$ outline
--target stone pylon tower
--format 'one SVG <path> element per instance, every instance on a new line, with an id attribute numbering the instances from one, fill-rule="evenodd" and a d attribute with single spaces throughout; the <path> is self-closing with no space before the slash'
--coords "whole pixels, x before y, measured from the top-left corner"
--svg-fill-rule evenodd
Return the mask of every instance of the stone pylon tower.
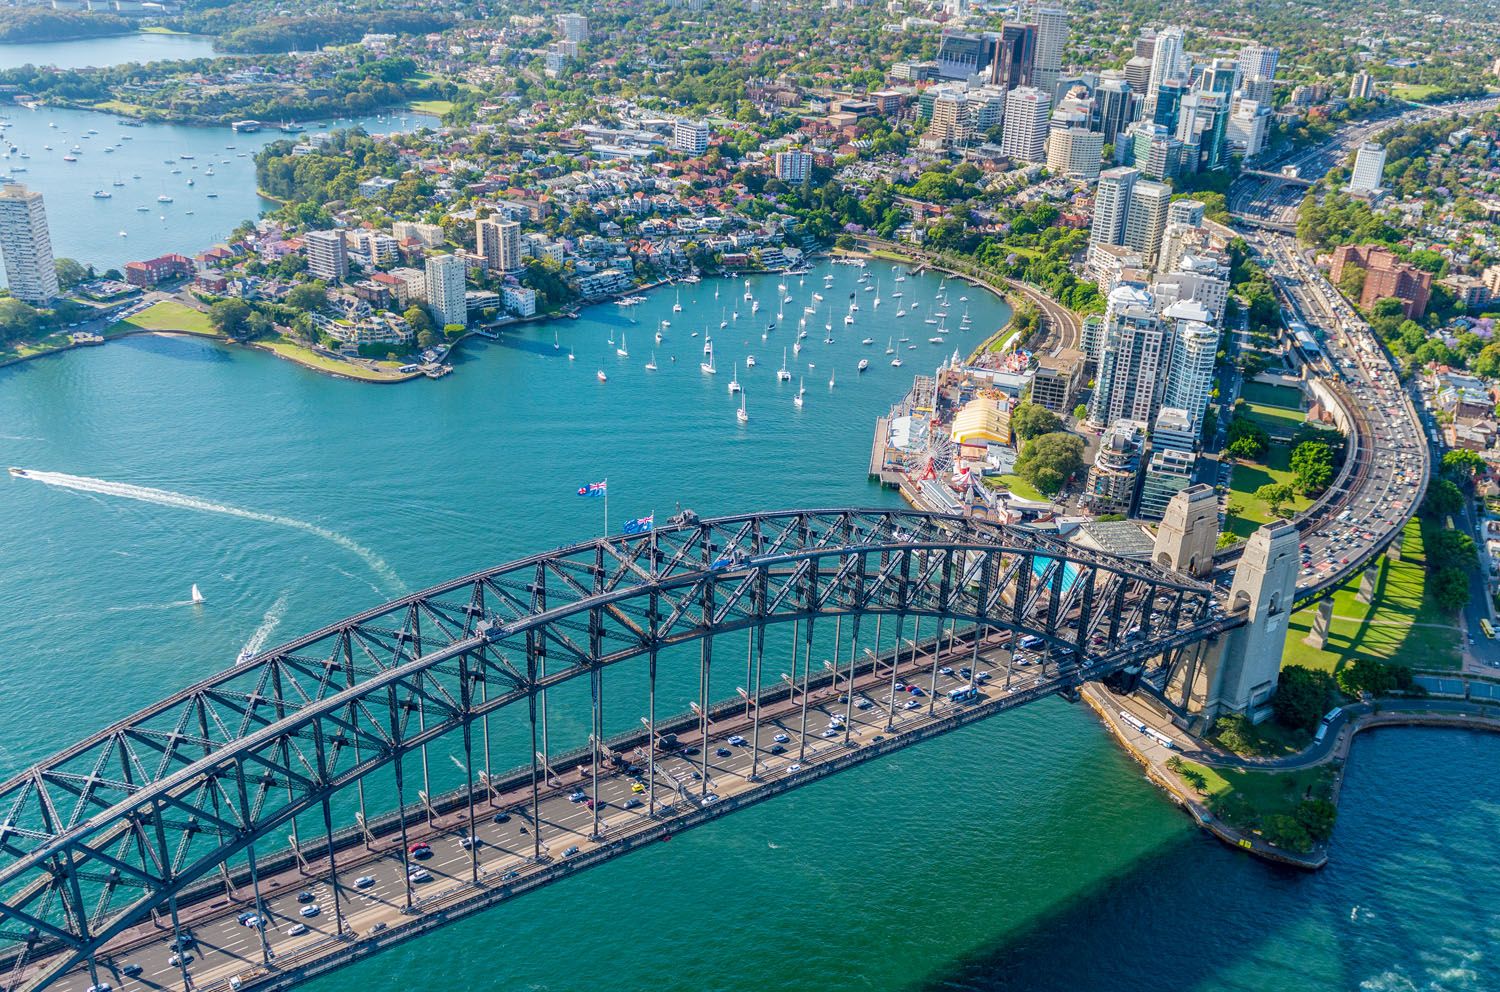
<path id="1" fill-rule="evenodd" d="M 1291 523 L 1280 521 L 1263 526 L 1251 536 L 1236 567 L 1229 598 L 1229 611 L 1244 617 L 1247 624 L 1232 631 L 1221 641 L 1221 649 L 1197 670 L 1186 700 L 1188 707 L 1209 722 L 1225 712 L 1245 713 L 1255 720 L 1265 717 L 1265 706 L 1276 688 L 1298 574 L 1299 532 Z"/>
<path id="2" fill-rule="evenodd" d="M 1218 518 L 1218 500 L 1213 488 L 1205 484 L 1194 484 L 1175 494 L 1169 502 L 1157 533 L 1152 559 L 1159 566 L 1191 577 L 1202 578 L 1211 571 L 1219 533 Z"/>

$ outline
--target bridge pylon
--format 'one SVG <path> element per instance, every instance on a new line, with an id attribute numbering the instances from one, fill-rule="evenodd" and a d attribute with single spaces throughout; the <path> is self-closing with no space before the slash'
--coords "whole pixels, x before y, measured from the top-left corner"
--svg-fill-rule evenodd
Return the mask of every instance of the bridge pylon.
<path id="1" fill-rule="evenodd" d="M 1211 486 L 1201 483 L 1191 485 L 1172 496 L 1157 532 L 1152 558 L 1157 565 L 1194 578 L 1203 578 L 1211 571 L 1219 533 L 1217 495 Z"/>
<path id="2" fill-rule="evenodd" d="M 1267 705 L 1276 688 L 1298 573 L 1299 532 L 1290 522 L 1280 521 L 1265 525 L 1251 535 L 1236 569 L 1229 597 L 1229 612 L 1243 616 L 1246 622 L 1213 645 L 1196 646 L 1185 664 L 1178 665 L 1173 677 L 1173 698 L 1198 720 L 1196 730 L 1206 730 L 1219 715 L 1241 712 L 1257 722 L 1269 714 Z"/>

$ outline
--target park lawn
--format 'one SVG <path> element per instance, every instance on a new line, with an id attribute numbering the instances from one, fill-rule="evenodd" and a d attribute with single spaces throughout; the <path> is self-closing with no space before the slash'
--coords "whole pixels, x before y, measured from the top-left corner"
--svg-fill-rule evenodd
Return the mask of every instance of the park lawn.
<path id="1" fill-rule="evenodd" d="M 1306 413 L 1299 408 L 1293 409 L 1253 402 L 1243 401 L 1236 405 L 1238 411 L 1261 427 L 1274 438 L 1290 438 L 1300 426 L 1306 422 Z"/>
<path id="2" fill-rule="evenodd" d="M 998 476 L 994 478 L 998 483 L 1002 484 L 1014 495 L 1023 499 L 1039 501 L 1047 501 L 1047 497 L 1042 494 L 1034 487 L 1019 476 L 1012 474 Z"/>
<path id="3" fill-rule="evenodd" d="M 163 300 L 132 316 L 113 325 L 107 333 L 118 333 L 133 330 L 174 331 L 216 337 L 221 336 L 211 325 L 206 314 L 173 300 Z"/>
<path id="4" fill-rule="evenodd" d="M 1210 800 L 1220 800 L 1220 815 L 1223 820 L 1236 828 L 1254 830 L 1267 817 L 1277 814 L 1291 814 L 1304 799 L 1329 799 L 1332 790 L 1333 770 L 1329 765 L 1290 771 L 1266 771 L 1207 766 L 1183 759 L 1182 771 L 1202 777 L 1203 786 L 1198 790 Z M 1241 801 L 1221 804 L 1232 795 Z"/>
<path id="5" fill-rule="evenodd" d="M 1391 88 L 1392 95 L 1399 99 L 1415 101 L 1421 101 L 1429 98 L 1441 88 L 1436 85 L 1430 84 L 1415 84 L 1398 82 L 1393 84 Z"/>
<path id="6" fill-rule="evenodd" d="M 1289 467 L 1290 452 L 1286 445 L 1272 443 L 1269 448 L 1265 464 L 1241 461 L 1236 463 L 1231 476 L 1229 502 L 1240 505 L 1243 509 L 1239 514 L 1227 516 L 1225 530 L 1245 540 L 1263 524 L 1271 522 L 1273 518 L 1266 503 L 1252 495 L 1259 487 L 1273 483 L 1293 483 L 1293 475 Z M 1294 496 L 1293 512 L 1304 510 L 1313 501 L 1299 494 Z"/>
<path id="7" fill-rule="evenodd" d="M 1311 606 L 1295 612 L 1290 618 L 1282 665 L 1293 664 L 1336 672 L 1360 657 L 1420 669 L 1455 670 L 1461 666 L 1460 631 L 1427 592 L 1425 561 L 1420 524 L 1412 519 L 1402 533 L 1402 561 L 1394 562 L 1382 554 L 1378 559 L 1375 592 L 1371 605 L 1357 601 L 1360 577 L 1355 576 L 1333 592 L 1334 618 L 1330 625 L 1328 643 L 1320 650 L 1303 643 L 1312 626 L 1314 610 Z"/>
<path id="8" fill-rule="evenodd" d="M 99 111 L 110 112 L 130 116 L 138 116 L 144 113 L 146 108 L 141 105 L 115 99 L 95 103 L 92 108 Z"/>
<path id="9" fill-rule="evenodd" d="M 301 345 L 283 339 L 279 340 L 256 342 L 255 346 L 308 367 L 334 373 L 352 378 L 374 382 L 400 381 L 409 377 L 398 372 L 398 363 L 378 362 L 379 370 L 373 370 L 365 366 L 327 357 Z"/>
<path id="10" fill-rule="evenodd" d="M 434 99 L 410 102 L 409 108 L 412 112 L 427 114 L 440 117 L 451 111 L 453 104 L 447 100 Z"/>
<path id="11" fill-rule="evenodd" d="M 1300 411 L 1304 409 L 1303 394 L 1293 387 L 1268 383 L 1251 381 L 1244 384 L 1241 395 L 1247 402 L 1260 406 Z"/>
<path id="12" fill-rule="evenodd" d="M 14 341 L 0 348 L 0 362 L 27 358 L 57 350 L 68 345 L 70 331 L 56 331 L 41 338 L 30 341 Z"/>

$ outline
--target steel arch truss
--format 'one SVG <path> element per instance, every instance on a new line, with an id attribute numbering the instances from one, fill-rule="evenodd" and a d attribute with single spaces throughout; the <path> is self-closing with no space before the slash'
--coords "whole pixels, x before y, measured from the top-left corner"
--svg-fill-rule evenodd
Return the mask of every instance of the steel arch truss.
<path id="1" fill-rule="evenodd" d="M 1041 636 L 1080 682 L 1167 650 L 1213 636 L 1239 621 L 1223 615 L 1210 588 L 1167 576 L 1146 565 L 1082 551 L 1031 533 L 962 518 L 902 511 L 839 509 L 698 519 L 690 515 L 647 535 L 596 540 L 479 572 L 346 619 L 217 674 L 66 750 L 0 786 L 0 950 L 18 972 L 28 960 L 26 986 L 39 990 L 248 849 L 377 769 L 496 710 L 527 702 L 541 690 L 662 648 L 751 627 L 818 616 L 878 614 L 949 619 Z"/>

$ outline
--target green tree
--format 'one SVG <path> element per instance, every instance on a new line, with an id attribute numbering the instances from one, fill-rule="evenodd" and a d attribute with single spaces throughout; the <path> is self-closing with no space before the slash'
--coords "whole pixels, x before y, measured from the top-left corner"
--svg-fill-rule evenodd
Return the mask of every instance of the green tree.
<path id="1" fill-rule="evenodd" d="M 1086 419 L 1087 415 L 1087 405 L 1080 403 L 1074 409 L 1072 413 L 1075 421 L 1082 421 Z"/>
<path id="2" fill-rule="evenodd" d="M 1290 461 L 1297 490 L 1305 496 L 1314 497 L 1325 491 L 1332 480 L 1334 472 L 1333 450 L 1326 442 L 1310 440 L 1303 442 L 1293 449 Z"/>
<path id="3" fill-rule="evenodd" d="M 1458 568 L 1463 570 L 1477 565 L 1477 548 L 1475 540 L 1465 532 L 1454 530 L 1431 528 L 1424 535 L 1424 551 L 1429 569 Z"/>
<path id="4" fill-rule="evenodd" d="M 1042 435 L 1027 442 L 1016 462 L 1016 473 L 1040 491 L 1048 495 L 1055 495 L 1068 480 L 1082 468 L 1085 447 L 1082 439 L 1067 432 L 1055 432 Z"/>
<path id="5" fill-rule="evenodd" d="M 1300 803 L 1294 811 L 1294 816 L 1314 841 L 1325 842 L 1331 837 L 1337 818 L 1337 808 L 1335 804 L 1325 799 L 1307 799 Z"/>
<path id="6" fill-rule="evenodd" d="M 1291 484 L 1274 482 L 1258 487 L 1254 493 L 1255 498 L 1265 503 L 1273 516 L 1284 518 L 1289 516 L 1288 505 L 1293 503 L 1295 499 L 1295 493 Z"/>
<path id="7" fill-rule="evenodd" d="M 414 333 L 419 336 L 424 332 L 431 334 L 435 329 L 434 322 L 423 307 L 412 305 L 403 314 L 403 318 Z"/>
<path id="8" fill-rule="evenodd" d="M 1301 853 L 1305 853 L 1311 850 L 1313 846 L 1312 838 L 1307 830 L 1297 818 L 1288 814 L 1273 814 L 1265 818 L 1262 827 L 1262 834 L 1266 840 L 1275 846 Z"/>
<path id="9" fill-rule="evenodd" d="M 1249 418 L 1237 415 L 1231 419 L 1227 432 L 1228 444 L 1227 450 L 1231 455 L 1245 460 L 1258 461 L 1264 457 L 1269 447 L 1269 436 L 1262 428 Z"/>
<path id="10" fill-rule="evenodd" d="M 1429 486 L 1427 494 L 1422 504 L 1421 511 L 1424 515 L 1436 519 L 1441 519 L 1451 514 L 1458 513 L 1464 505 L 1464 496 L 1458 486 L 1449 479 L 1440 478 L 1434 480 Z"/>
<path id="11" fill-rule="evenodd" d="M 232 298 L 218 301 L 210 306 L 208 315 L 211 326 L 222 334 L 235 339 L 243 339 L 248 331 L 251 308 L 243 300 Z"/>
<path id="12" fill-rule="evenodd" d="M 1023 441 L 1028 441 L 1039 436 L 1060 431 L 1063 427 L 1062 420 L 1055 413 L 1036 403 L 1027 402 L 1019 404 L 1012 412 L 1010 422 L 1013 433 Z"/>
<path id="13" fill-rule="evenodd" d="M 72 258 L 61 257 L 55 259 L 54 264 L 58 281 L 62 289 L 68 290 L 91 278 L 91 270 Z"/>
<path id="14" fill-rule="evenodd" d="M 1333 676 L 1328 672 L 1297 665 L 1287 665 L 1279 673 L 1277 691 L 1271 701 L 1273 714 L 1277 722 L 1285 727 L 1311 732 L 1315 730 L 1325 712 L 1330 708 L 1330 702 L 1335 686 Z"/>
<path id="15" fill-rule="evenodd" d="M 286 295 L 285 302 L 288 306 L 296 310 L 309 313 L 317 311 L 327 304 L 327 293 L 325 284 L 319 281 L 301 284 L 292 288 Z"/>
<path id="16" fill-rule="evenodd" d="M 1431 589 L 1436 603 L 1443 609 L 1451 613 L 1455 613 L 1467 606 L 1470 601 L 1470 590 L 1468 574 L 1465 570 L 1454 568 L 1442 568 L 1431 573 Z"/>
<path id="17" fill-rule="evenodd" d="M 1466 449 L 1453 449 L 1444 453 L 1441 463 L 1441 468 L 1443 472 L 1460 479 L 1470 479 L 1478 472 L 1483 470 L 1485 465 L 1484 459 L 1476 452 Z"/>

